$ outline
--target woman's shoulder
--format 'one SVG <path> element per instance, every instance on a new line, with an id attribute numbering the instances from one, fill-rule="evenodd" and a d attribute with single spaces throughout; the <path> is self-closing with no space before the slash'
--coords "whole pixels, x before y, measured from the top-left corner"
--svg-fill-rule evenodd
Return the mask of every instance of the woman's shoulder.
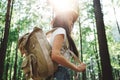
<path id="1" fill-rule="evenodd" d="M 66 30 L 64 28 L 60 27 L 58 28 L 53 32 L 53 36 L 55 37 L 56 35 L 63 34 L 64 36 L 64 42 L 66 39 Z"/>
<path id="2" fill-rule="evenodd" d="M 59 27 L 55 29 L 58 30 L 65 31 L 65 29 L 61 27 Z"/>
<path id="3" fill-rule="evenodd" d="M 60 27 L 56 28 L 57 29 L 53 32 L 55 33 L 66 34 L 66 32 L 64 28 Z"/>

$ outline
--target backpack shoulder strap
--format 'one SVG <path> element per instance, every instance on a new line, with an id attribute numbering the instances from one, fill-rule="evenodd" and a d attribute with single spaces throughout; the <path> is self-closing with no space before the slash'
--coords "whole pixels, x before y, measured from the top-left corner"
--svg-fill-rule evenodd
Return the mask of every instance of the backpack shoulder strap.
<path id="1" fill-rule="evenodd" d="M 69 44 L 67 36 L 66 39 L 67 39 L 65 44 L 66 48 L 73 57 L 74 57 L 75 61 L 81 64 L 81 62 L 77 56 L 76 56 L 74 52 L 69 49 Z"/>
<path id="2" fill-rule="evenodd" d="M 58 28 L 53 28 L 53 29 L 47 32 L 46 35 L 48 35 L 48 34 L 53 32 Z"/>

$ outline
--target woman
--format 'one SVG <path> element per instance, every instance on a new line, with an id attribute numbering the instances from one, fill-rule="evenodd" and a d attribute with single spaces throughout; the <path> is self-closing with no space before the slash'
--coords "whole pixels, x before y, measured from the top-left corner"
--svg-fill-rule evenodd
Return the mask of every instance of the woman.
<path id="1" fill-rule="evenodd" d="M 49 41 L 52 47 L 52 51 L 51 56 L 52 60 L 56 62 L 57 64 L 58 62 L 58 68 L 54 75 L 54 78 L 57 80 L 70 80 L 70 75 L 68 70 L 69 68 L 77 72 L 81 72 L 85 70 L 86 66 L 84 63 L 81 63 L 81 64 L 77 66 L 69 61 L 69 57 L 70 55 L 66 53 L 65 54 L 61 54 L 61 50 L 63 46 L 67 43 L 67 39 L 69 44 L 69 49 L 74 52 L 77 57 L 79 53 L 78 52 L 74 42 L 71 37 L 71 34 L 70 36 L 74 23 L 76 20 L 78 16 L 75 12 L 71 11 L 69 11 L 65 13 L 60 13 L 56 15 L 52 23 L 53 27 L 53 28 L 57 28 L 51 35 L 49 39 Z"/>

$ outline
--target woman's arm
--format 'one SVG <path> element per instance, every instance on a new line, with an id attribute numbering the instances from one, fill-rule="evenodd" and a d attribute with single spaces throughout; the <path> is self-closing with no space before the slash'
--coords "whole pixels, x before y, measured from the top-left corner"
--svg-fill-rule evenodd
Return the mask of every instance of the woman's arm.
<path id="1" fill-rule="evenodd" d="M 73 69 L 73 70 L 77 71 L 81 72 L 79 71 L 84 71 L 86 67 L 86 65 L 82 63 L 81 65 L 77 66 L 76 65 L 72 63 L 63 56 L 61 55 L 60 50 L 61 50 L 64 39 L 64 35 L 63 34 L 59 34 L 55 36 L 52 48 L 52 53 L 51 57 L 53 61 L 57 62 L 57 63 L 69 68 Z"/>

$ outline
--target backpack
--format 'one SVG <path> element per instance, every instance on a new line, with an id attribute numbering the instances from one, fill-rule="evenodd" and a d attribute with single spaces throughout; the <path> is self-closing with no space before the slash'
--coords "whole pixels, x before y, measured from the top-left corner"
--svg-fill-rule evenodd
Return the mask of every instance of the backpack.
<path id="1" fill-rule="evenodd" d="M 18 42 L 18 46 L 21 53 L 26 55 L 24 57 L 23 59 L 23 63 L 22 61 L 21 67 L 23 71 L 23 73 L 24 73 L 27 80 L 31 78 L 33 78 L 35 80 L 43 80 L 47 77 L 53 75 L 54 72 L 57 66 L 57 64 L 51 60 L 50 55 L 51 51 L 51 47 L 47 39 L 45 33 L 42 31 L 43 30 L 37 27 L 35 27 L 31 33 L 27 33 L 20 38 Z M 53 29 L 52 31 L 54 31 Z"/>

